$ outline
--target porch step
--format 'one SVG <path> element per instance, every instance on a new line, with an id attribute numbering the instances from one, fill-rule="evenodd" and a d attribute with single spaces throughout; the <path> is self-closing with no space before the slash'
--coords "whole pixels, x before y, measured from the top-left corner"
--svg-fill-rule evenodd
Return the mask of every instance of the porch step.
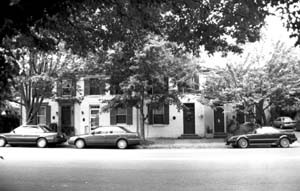
<path id="1" fill-rule="evenodd" d="M 201 137 L 199 135 L 195 134 L 183 134 L 179 137 L 177 138 L 180 139 L 201 139 Z"/>
<path id="2" fill-rule="evenodd" d="M 227 137 L 227 134 L 223 132 L 215 132 L 213 136 L 215 138 L 223 138 Z"/>

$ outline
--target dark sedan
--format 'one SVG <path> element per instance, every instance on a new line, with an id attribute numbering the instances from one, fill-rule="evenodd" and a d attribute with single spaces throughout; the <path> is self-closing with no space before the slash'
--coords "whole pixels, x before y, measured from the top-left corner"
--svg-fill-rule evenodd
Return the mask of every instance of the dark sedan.
<path id="1" fill-rule="evenodd" d="M 124 149 L 132 145 L 139 145 L 141 140 L 137 133 L 134 133 L 125 128 L 121 126 L 105 126 L 103 127 L 99 127 L 95 129 L 89 134 L 81 135 L 70 137 L 68 143 L 77 147 L 75 148 L 83 148 L 87 146 L 115 146 L 120 149 Z"/>
<path id="2" fill-rule="evenodd" d="M 0 147 L 4 147 L 6 144 L 15 145 L 20 145 L 29 144 L 33 145 L 35 144 L 39 147 L 43 148 L 47 146 L 49 144 L 58 144 L 62 143 L 66 141 L 66 139 L 63 135 L 56 132 L 51 131 L 46 125 L 22 125 L 8 133 L 4 133 L 0 134 Z"/>
<path id="3" fill-rule="evenodd" d="M 264 144 L 271 145 L 276 145 L 285 148 L 289 147 L 293 142 L 297 141 L 297 138 L 293 132 L 280 130 L 270 126 L 265 126 L 267 127 L 261 127 L 256 129 L 252 132 L 248 134 L 237 135 L 231 137 L 226 141 L 226 145 L 232 145 L 232 147 L 235 147 L 246 148 L 250 145 L 260 145 Z"/>

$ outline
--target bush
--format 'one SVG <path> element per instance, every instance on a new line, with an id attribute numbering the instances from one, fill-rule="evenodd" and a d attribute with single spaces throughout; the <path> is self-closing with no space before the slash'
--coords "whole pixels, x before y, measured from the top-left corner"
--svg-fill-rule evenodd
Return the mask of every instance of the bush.
<path id="1" fill-rule="evenodd" d="M 246 122 L 242 124 L 241 124 L 237 130 L 233 132 L 235 133 L 232 134 L 237 135 L 246 134 L 253 131 L 255 129 L 259 127 L 259 125 L 255 123 L 250 122 Z"/>
<path id="2" fill-rule="evenodd" d="M 0 132 L 3 133 L 9 132 L 20 125 L 20 120 L 18 116 L 16 115 L 0 115 Z"/>

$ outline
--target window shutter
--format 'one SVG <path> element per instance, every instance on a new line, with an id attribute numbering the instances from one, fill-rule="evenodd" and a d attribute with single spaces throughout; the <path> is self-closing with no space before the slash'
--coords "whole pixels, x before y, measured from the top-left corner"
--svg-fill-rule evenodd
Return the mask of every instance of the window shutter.
<path id="1" fill-rule="evenodd" d="M 76 96 L 76 79 L 72 79 L 72 85 L 71 94 L 72 96 Z"/>
<path id="2" fill-rule="evenodd" d="M 58 81 L 57 82 L 57 97 L 62 97 L 62 81 L 60 80 Z"/>
<path id="3" fill-rule="evenodd" d="M 47 105 L 46 108 L 46 124 L 49 125 L 50 125 L 51 121 L 51 106 Z"/>
<path id="4" fill-rule="evenodd" d="M 100 90 L 100 95 L 105 95 L 105 81 L 100 80 L 99 82 L 100 84 L 99 90 L 100 88 L 99 92 Z"/>
<path id="5" fill-rule="evenodd" d="M 164 104 L 164 124 L 169 124 L 169 104 Z"/>
<path id="6" fill-rule="evenodd" d="M 167 93 L 169 89 L 169 78 L 168 77 L 164 77 L 164 86 L 165 92 L 163 93 Z"/>
<path id="7" fill-rule="evenodd" d="M 200 81 L 199 80 L 199 75 L 198 74 L 194 74 L 194 88 L 195 90 L 199 90 Z"/>
<path id="8" fill-rule="evenodd" d="M 115 125 L 116 123 L 116 109 L 114 108 L 113 107 L 110 111 L 110 123 L 111 125 Z"/>
<path id="9" fill-rule="evenodd" d="M 126 121 L 128 125 L 132 125 L 133 123 L 133 118 L 132 111 L 133 113 L 132 107 L 127 107 L 127 111 L 126 115 L 127 113 L 126 118 L 127 118 Z"/>
<path id="10" fill-rule="evenodd" d="M 86 95 L 90 95 L 90 80 L 88 79 L 84 79 L 84 93 L 85 97 Z"/>
<path id="11" fill-rule="evenodd" d="M 148 104 L 148 120 L 149 124 L 153 124 L 153 112 L 151 104 Z"/>

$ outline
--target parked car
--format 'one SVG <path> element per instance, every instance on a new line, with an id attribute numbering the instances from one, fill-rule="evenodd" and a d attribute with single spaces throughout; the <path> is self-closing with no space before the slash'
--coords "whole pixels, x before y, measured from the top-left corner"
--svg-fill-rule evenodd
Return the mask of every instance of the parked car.
<path id="1" fill-rule="evenodd" d="M 82 135 L 70 137 L 68 141 L 69 144 L 74 145 L 78 148 L 83 148 L 87 146 L 115 146 L 120 149 L 124 149 L 132 145 L 139 145 L 141 140 L 137 133 L 134 133 L 125 128 L 121 126 L 102 126 L 104 127 L 99 127 L 91 131 L 91 133 L 89 134 Z"/>
<path id="2" fill-rule="evenodd" d="M 279 128 L 283 129 L 284 128 L 295 128 L 296 124 L 296 121 L 289 117 L 280 117 L 276 118 L 273 122 L 273 126 Z"/>
<path id="3" fill-rule="evenodd" d="M 66 141 L 66 139 L 64 135 L 57 132 L 52 131 L 45 125 L 21 125 L 10 132 L 8 133 L 4 133 L 0 134 L 0 147 L 4 147 L 6 144 L 15 145 L 22 145 L 29 144 L 33 145 L 35 144 L 39 147 L 43 148 L 47 146 L 49 144 L 58 144 L 62 143 Z"/>
<path id="4" fill-rule="evenodd" d="M 229 138 L 226 142 L 226 145 L 230 145 L 233 147 L 247 148 L 250 145 L 259 145 L 263 144 L 270 145 L 276 145 L 285 148 L 289 147 L 293 142 L 297 141 L 297 138 L 293 131 L 286 131 L 274 128 L 275 127 L 267 126 L 263 126 L 252 131 L 251 133 L 233 136 Z"/>

